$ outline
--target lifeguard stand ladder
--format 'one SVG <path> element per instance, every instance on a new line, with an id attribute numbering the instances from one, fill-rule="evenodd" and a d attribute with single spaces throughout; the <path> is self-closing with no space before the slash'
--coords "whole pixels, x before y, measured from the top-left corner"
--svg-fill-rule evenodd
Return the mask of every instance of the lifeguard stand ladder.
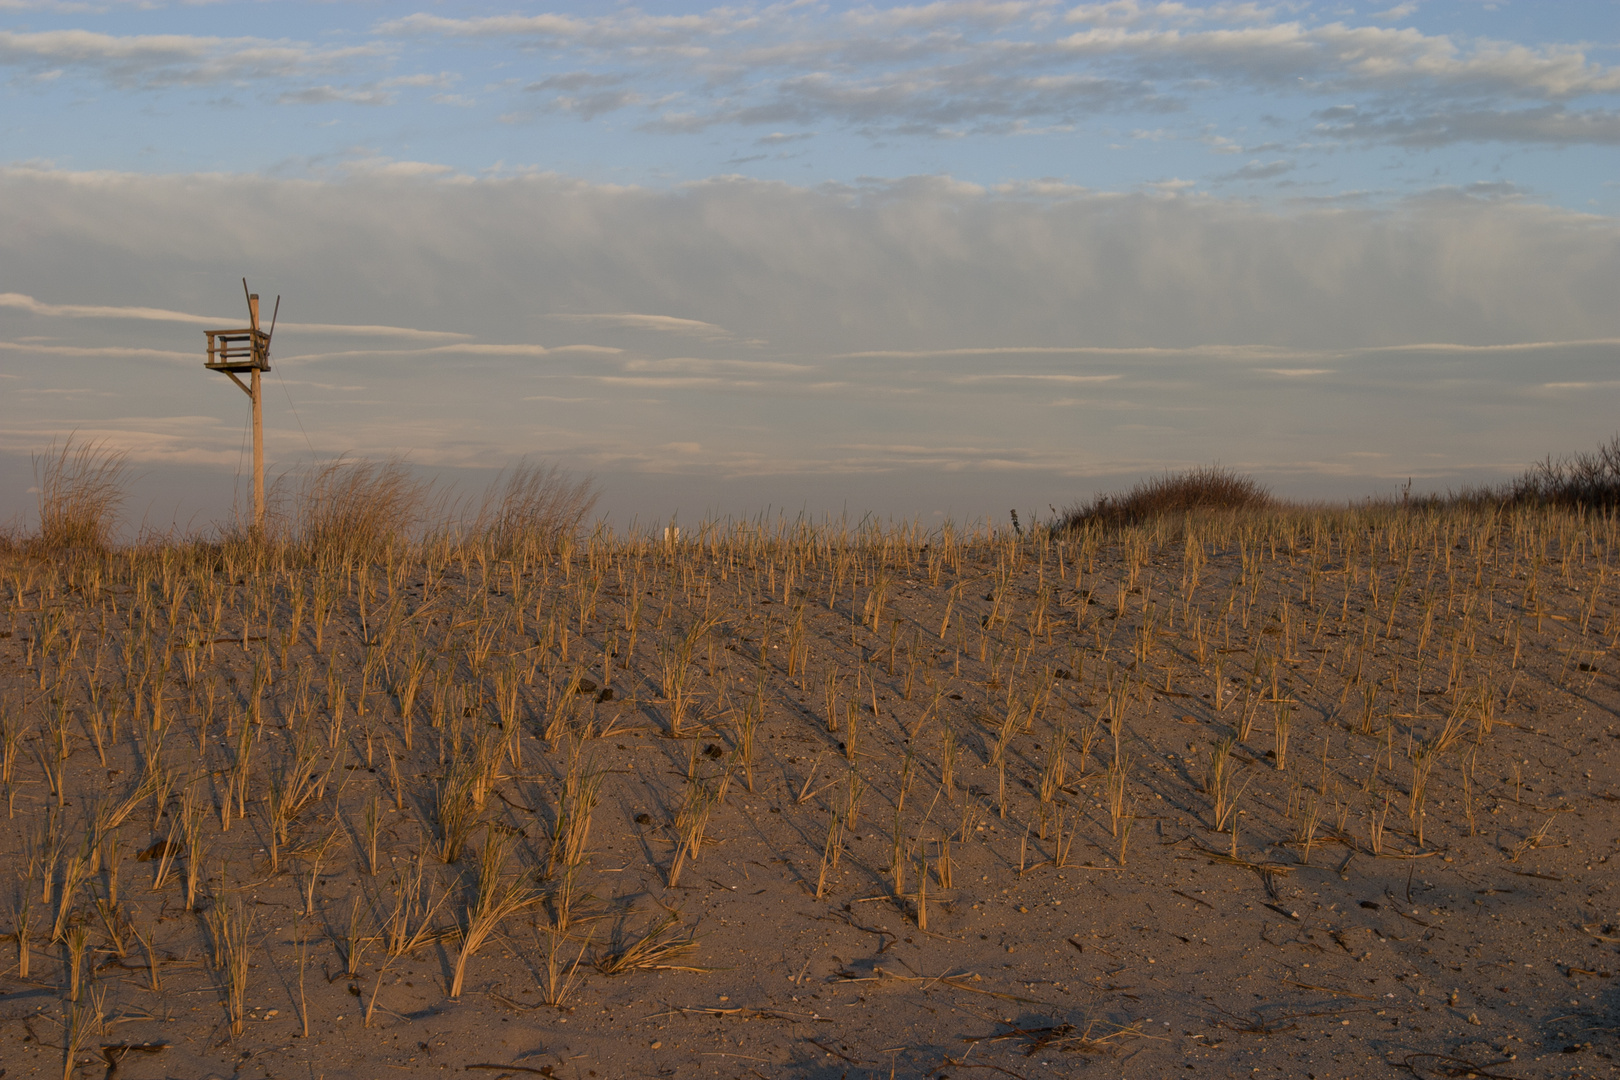
<path id="1" fill-rule="evenodd" d="M 279 306 L 279 295 L 273 311 L 271 329 L 267 332 L 260 329 L 259 295 L 248 292 L 245 277 L 242 285 L 247 299 L 250 325 L 246 328 L 205 331 L 207 342 L 206 369 L 225 373 L 249 396 L 251 403 L 253 455 L 253 526 L 256 533 L 263 532 L 265 512 L 264 471 L 262 425 L 261 373 L 270 371 L 269 352 Z M 250 377 L 246 383 L 239 376 L 244 372 Z"/>

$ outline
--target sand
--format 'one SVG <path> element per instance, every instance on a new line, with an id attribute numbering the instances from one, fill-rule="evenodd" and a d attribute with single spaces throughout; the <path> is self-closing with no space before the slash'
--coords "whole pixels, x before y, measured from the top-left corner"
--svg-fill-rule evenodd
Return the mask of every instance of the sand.
<path id="1" fill-rule="evenodd" d="M 546 555 L 421 548 L 363 571 L 313 567 L 296 551 L 189 545 L 97 555 L 11 553 L 0 568 L 0 684 L 9 774 L 1 876 L 0 1060 L 6 1077 L 331 1077 L 437 1075 L 597 1077 L 1502 1076 L 1604 1075 L 1614 1071 L 1619 920 L 1609 861 L 1620 843 L 1613 524 L 1556 515 L 1423 517 L 1388 512 L 1258 516 L 1073 538 L 705 529 L 679 542 L 590 539 Z M 19 970 L 15 914 L 26 905 L 27 973 Z"/>

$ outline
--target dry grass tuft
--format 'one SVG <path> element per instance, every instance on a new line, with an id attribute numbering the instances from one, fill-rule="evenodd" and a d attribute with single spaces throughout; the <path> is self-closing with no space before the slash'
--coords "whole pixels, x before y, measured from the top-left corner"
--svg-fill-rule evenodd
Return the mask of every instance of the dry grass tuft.
<path id="1" fill-rule="evenodd" d="M 508 879 L 504 874 L 510 837 L 494 829 L 487 829 L 485 843 L 480 853 L 476 891 L 466 906 L 461 946 L 455 961 L 452 980 L 448 995 L 452 999 L 460 998 L 468 962 L 505 919 L 536 903 L 540 896 L 527 883 L 525 873 Z"/>
<path id="2" fill-rule="evenodd" d="M 128 460 L 127 452 L 111 450 L 104 442 L 77 443 L 70 437 L 58 449 L 55 445 L 33 461 L 39 488 L 39 546 L 51 552 L 74 548 L 105 552 L 112 542 L 117 521 L 117 512 L 125 497 Z"/>
<path id="3" fill-rule="evenodd" d="M 477 529 L 491 540 L 497 553 L 505 557 L 549 551 L 564 537 L 576 534 L 600 497 L 590 477 L 573 482 L 556 466 L 541 466 L 524 461 L 498 476 L 487 491 L 476 519 Z"/>
<path id="4" fill-rule="evenodd" d="M 295 526 L 297 539 L 314 563 L 332 566 L 347 566 L 381 560 L 390 549 L 401 545 L 424 519 L 432 484 L 413 476 L 404 461 L 357 462 L 340 459 L 312 469 L 299 483 Z"/>
<path id="5" fill-rule="evenodd" d="M 681 912 L 672 908 L 664 908 L 664 915 L 642 934 L 617 943 L 596 962 L 597 969 L 604 975 L 613 976 L 637 970 L 695 970 L 687 966 L 670 962 L 697 948 L 695 931 L 682 928 Z"/>

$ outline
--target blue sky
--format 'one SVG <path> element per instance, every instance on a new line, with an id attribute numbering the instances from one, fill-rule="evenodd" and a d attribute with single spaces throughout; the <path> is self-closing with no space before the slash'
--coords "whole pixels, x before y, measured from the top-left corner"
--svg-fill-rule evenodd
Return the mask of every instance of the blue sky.
<path id="1" fill-rule="evenodd" d="M 1037 509 L 1146 472 L 1220 458 L 1302 496 L 1385 490 L 1411 474 L 1430 487 L 1502 476 L 1538 457 L 1608 438 L 1616 405 L 1614 272 L 1620 268 L 1620 3 L 1020 3 L 692 5 L 0 3 L 0 483 L 0 516 L 27 514 L 27 454 L 72 431 L 130 449 L 157 517 L 217 513 L 240 468 L 240 395 L 194 370 L 202 318 L 238 319 L 240 276 L 285 298 L 268 445 L 279 468 L 335 453 L 405 454 L 426 468 L 478 474 L 528 453 L 599 475 L 617 517 L 754 511 L 765 505 L 972 517 L 1012 498 Z"/>
<path id="2" fill-rule="evenodd" d="M 0 63 L 8 75 L 7 156 L 75 170 L 220 171 L 325 177 L 395 162 L 419 162 L 477 175 L 538 168 L 601 182 L 656 184 L 734 173 L 797 183 L 941 173 L 985 185 L 1041 178 L 1103 189 L 1179 181 L 1234 198 L 1293 198 L 1397 194 L 1460 181 L 1511 183 L 1543 200 L 1612 212 L 1620 195 L 1611 166 L 1620 131 L 1616 38 L 1620 6 L 1610 0 L 1550 4 L 1461 2 L 1384 5 L 1124 2 L 1070 5 L 965 0 L 912 6 L 700 5 L 407 6 L 383 4 L 0 4 Z"/>

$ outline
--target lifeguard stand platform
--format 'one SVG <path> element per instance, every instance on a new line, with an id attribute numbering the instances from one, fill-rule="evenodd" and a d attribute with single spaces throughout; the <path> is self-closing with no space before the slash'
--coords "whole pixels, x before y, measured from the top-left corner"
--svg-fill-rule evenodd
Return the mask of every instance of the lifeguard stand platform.
<path id="1" fill-rule="evenodd" d="M 207 339 L 206 369 L 226 373 L 251 399 L 252 420 L 254 507 L 254 530 L 261 531 L 264 523 L 265 505 L 263 467 L 261 374 L 270 370 L 269 351 L 279 307 L 279 295 L 273 311 L 271 329 L 267 332 L 260 329 L 259 295 L 249 292 L 244 277 L 243 286 L 247 300 L 250 325 L 245 328 L 204 331 Z M 248 375 L 247 383 L 238 376 Z"/>

